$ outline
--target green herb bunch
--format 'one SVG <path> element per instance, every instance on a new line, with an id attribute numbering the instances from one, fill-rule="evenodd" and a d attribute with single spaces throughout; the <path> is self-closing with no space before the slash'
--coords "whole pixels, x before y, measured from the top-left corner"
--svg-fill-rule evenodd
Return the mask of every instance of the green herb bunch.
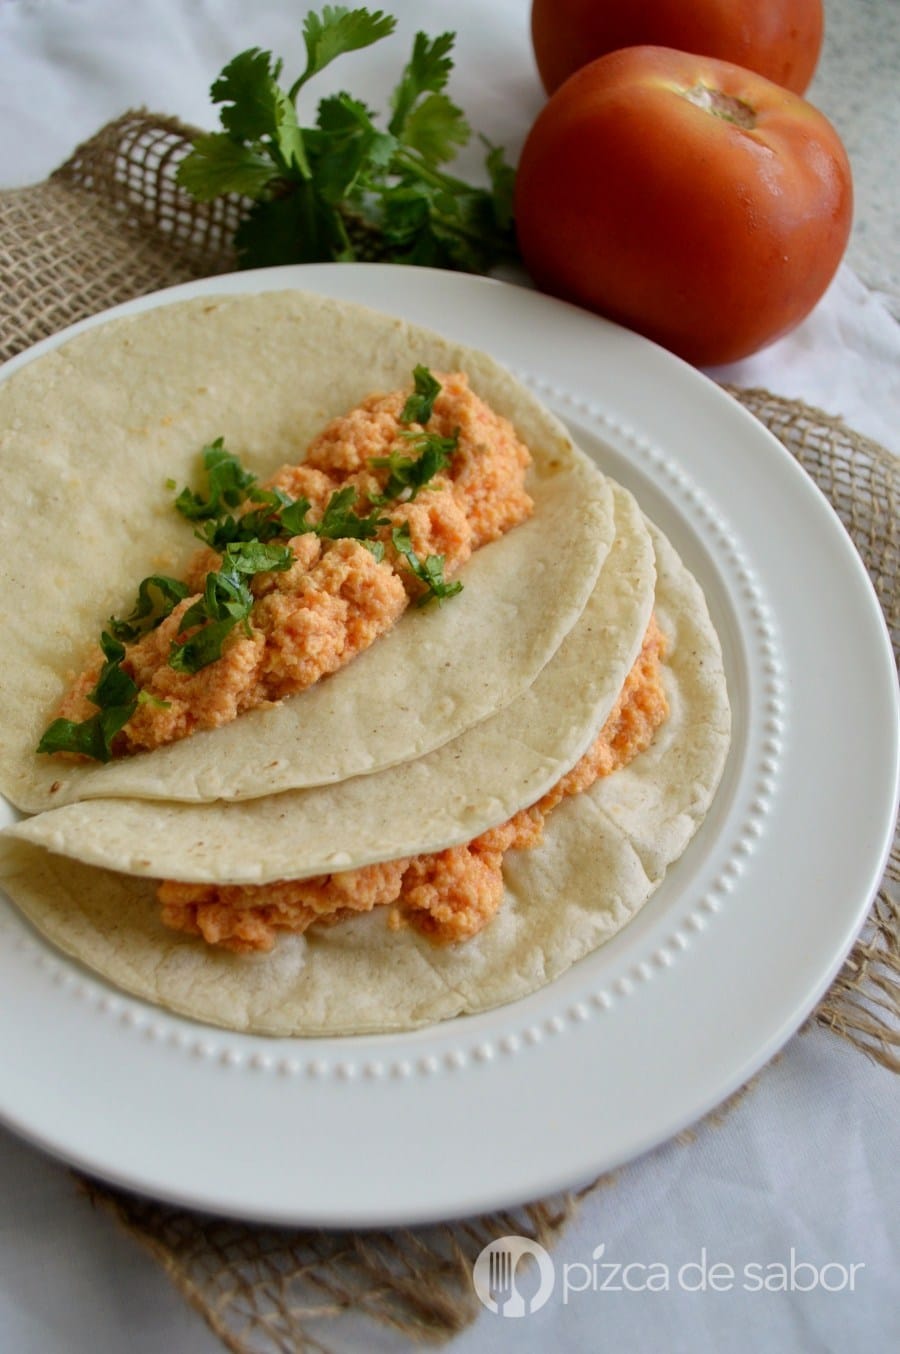
<path id="1" fill-rule="evenodd" d="M 515 255 L 512 210 L 514 172 L 500 149 L 485 141 L 490 188 L 475 187 L 448 173 L 444 167 L 471 138 L 470 125 L 446 92 L 455 35 L 447 32 L 433 39 L 417 32 L 410 59 L 390 97 L 388 125 L 379 128 L 372 110 L 346 92 L 320 101 L 314 126 L 300 126 L 297 99 L 309 81 L 340 55 L 370 46 L 393 32 L 397 20 L 381 11 L 329 6 L 307 15 L 303 27 L 307 61 L 304 71 L 286 87 L 281 80 L 283 62 L 255 47 L 236 56 L 213 83 L 210 96 L 220 107 L 221 131 L 200 135 L 177 171 L 178 183 L 201 202 L 234 192 L 254 201 L 234 236 L 241 267 L 379 257 L 386 261 L 482 272 Z"/>

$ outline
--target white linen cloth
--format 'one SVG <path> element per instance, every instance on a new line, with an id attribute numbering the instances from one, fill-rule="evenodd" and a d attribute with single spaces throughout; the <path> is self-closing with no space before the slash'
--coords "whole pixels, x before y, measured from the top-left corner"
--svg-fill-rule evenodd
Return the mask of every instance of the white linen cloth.
<path id="1" fill-rule="evenodd" d="M 717 1127 L 705 1127 L 691 1145 L 669 1144 L 621 1171 L 614 1184 L 591 1195 L 554 1255 L 558 1277 L 569 1264 L 569 1301 L 558 1292 L 540 1312 L 513 1326 L 487 1312 L 452 1347 L 469 1354 L 516 1348 L 526 1351 L 660 1348 L 667 1351 L 874 1350 L 900 1347 L 896 1276 L 900 1268 L 897 1082 L 824 1031 L 795 1037 L 748 1098 Z M 302 6 L 274 0 L 51 0 L 5 0 L 0 9 L 0 186 L 18 186 L 41 178 L 106 121 L 140 104 L 209 128 L 218 121 L 206 97 L 209 84 L 230 57 L 249 46 L 270 47 L 300 69 Z M 67 1170 L 0 1129 L 0 1349 L 20 1354 L 211 1353 L 221 1347 L 152 1262 L 77 1196 Z M 459 33 L 451 91 L 477 129 L 507 147 L 513 162 L 543 97 L 529 48 L 527 0 L 463 1 L 449 8 L 432 0 L 396 0 L 385 7 L 400 19 L 395 38 L 345 59 L 319 77 L 310 98 L 344 87 L 380 110 L 419 27 L 433 35 L 451 27 Z M 900 453 L 900 330 L 886 307 L 845 264 L 816 311 L 798 330 L 766 351 L 712 375 L 745 386 L 758 385 L 820 406 Z M 853 68 L 884 69 L 893 0 L 870 0 L 864 23 L 856 23 L 854 0 L 831 0 L 826 48 L 814 92 L 851 147 L 881 91 L 843 87 L 840 73 L 848 50 Z M 868 242 L 884 225 L 884 199 L 859 198 L 857 233 L 849 258 L 865 274 Z M 395 1349 L 402 1346 L 392 1334 L 344 1327 L 335 1348 Z M 633 1291 L 649 1273 L 638 1266 L 667 1266 L 670 1291 Z M 802 1291 L 778 1291 L 778 1265 L 789 1266 L 792 1253 Z M 868 185 L 883 147 L 864 144 L 861 182 Z M 705 1249 L 708 1291 L 691 1292 L 702 1271 L 680 1267 L 699 1264 Z M 876 287 L 897 270 L 891 259 L 868 275 Z M 631 1291 L 609 1266 L 631 1260 Z M 735 1278 L 718 1269 L 719 1292 L 708 1282 L 714 1264 L 731 1265 Z M 603 1266 L 592 1276 L 593 1252 L 603 1242 Z M 757 1276 L 771 1276 L 770 1289 L 753 1288 Z M 473 173 L 477 155 L 467 151 L 464 168 Z"/>

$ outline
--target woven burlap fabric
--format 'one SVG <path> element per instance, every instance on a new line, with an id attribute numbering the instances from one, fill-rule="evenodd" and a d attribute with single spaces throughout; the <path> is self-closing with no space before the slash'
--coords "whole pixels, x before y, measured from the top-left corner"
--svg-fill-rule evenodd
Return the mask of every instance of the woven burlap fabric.
<path id="1" fill-rule="evenodd" d="M 414 1340 L 444 1340 L 470 1323 L 479 1309 L 471 1285 L 472 1263 L 484 1245 L 504 1234 L 530 1235 L 549 1248 L 576 1211 L 585 1192 L 569 1193 L 522 1208 L 440 1227 L 355 1234 L 306 1229 L 285 1231 L 211 1219 L 82 1181 L 84 1191 L 150 1251 L 228 1349 L 240 1354 L 366 1347 L 365 1322 L 379 1322 Z M 89 314 L 156 289 L 234 267 L 231 239 L 244 204 L 233 198 L 200 207 L 176 189 L 173 171 L 187 148 L 191 130 L 170 119 L 133 111 L 103 129 L 42 185 L 0 193 L 0 360 Z M 881 448 L 817 409 L 758 390 L 731 389 L 731 393 L 775 433 L 833 503 L 865 562 L 885 613 L 897 655 L 900 642 L 900 550 L 898 518 L 900 463 Z M 894 1072 L 900 1072 L 900 845 L 896 840 L 886 876 L 863 933 L 837 979 L 813 1017 Z M 614 1185 L 614 1175 L 590 1185 L 590 1191 Z M 705 1133 L 721 1117 L 722 1109 L 698 1130 Z"/>

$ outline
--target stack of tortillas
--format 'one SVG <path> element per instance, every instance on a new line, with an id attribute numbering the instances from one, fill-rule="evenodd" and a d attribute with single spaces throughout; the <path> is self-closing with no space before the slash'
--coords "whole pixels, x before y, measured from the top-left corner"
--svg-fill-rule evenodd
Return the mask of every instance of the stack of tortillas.
<path id="1" fill-rule="evenodd" d="M 48 938 L 122 988 L 199 1020 L 265 1034 L 327 1034 L 404 1029 L 511 1001 L 552 980 L 624 926 L 652 893 L 704 818 L 723 771 L 731 718 L 720 649 L 700 587 L 630 494 L 601 474 L 537 400 L 488 357 L 368 310 L 293 291 L 183 301 L 95 327 L 18 369 L 0 388 L 0 625 L 0 696 L 14 716 L 0 729 L 0 790 L 25 817 L 0 838 L 2 886 Z M 371 393 L 403 387 L 416 364 L 466 373 L 475 392 L 513 424 L 533 456 L 527 486 L 536 506 L 532 518 L 475 554 L 461 572 L 465 590 L 443 607 L 411 608 L 387 636 L 312 689 L 175 744 L 101 765 L 36 754 L 37 741 L 110 614 L 121 613 L 139 580 L 154 571 L 177 573 L 197 543 L 172 508 L 171 483 L 191 480 L 199 448 L 219 435 L 261 479 L 285 461 L 299 461 L 315 433 Z M 540 845 L 505 858 L 505 903 L 484 931 L 460 944 L 437 946 L 411 927 L 391 928 L 380 908 L 301 935 L 284 934 L 268 955 L 233 955 L 163 926 L 154 890 L 159 879 L 251 884 L 320 876 L 463 844 L 535 802 L 577 762 L 601 730 L 640 651 L 652 612 L 666 638 L 665 683 L 671 713 L 646 752 L 553 810 Z"/>

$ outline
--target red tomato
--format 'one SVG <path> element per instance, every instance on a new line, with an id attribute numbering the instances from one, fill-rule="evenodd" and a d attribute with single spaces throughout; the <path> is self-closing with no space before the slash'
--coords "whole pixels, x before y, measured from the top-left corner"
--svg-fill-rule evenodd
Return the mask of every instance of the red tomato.
<path id="1" fill-rule="evenodd" d="M 817 64 L 823 36 L 822 0 L 533 0 L 531 20 L 534 52 L 544 86 L 549 94 L 580 67 L 608 52 L 630 46 L 650 44 L 716 57 L 747 67 L 800 94 L 806 90 Z"/>
<path id="2" fill-rule="evenodd" d="M 848 241 L 852 209 L 851 171 L 839 137 L 825 117 L 802 98 L 736 65 L 661 48 L 639 47 L 613 52 L 577 72 L 548 101 L 527 137 L 517 173 L 515 211 L 520 248 L 526 266 L 539 288 L 594 310 L 644 334 L 698 365 L 718 364 L 744 357 L 790 330 L 811 310 L 835 273 Z"/>

